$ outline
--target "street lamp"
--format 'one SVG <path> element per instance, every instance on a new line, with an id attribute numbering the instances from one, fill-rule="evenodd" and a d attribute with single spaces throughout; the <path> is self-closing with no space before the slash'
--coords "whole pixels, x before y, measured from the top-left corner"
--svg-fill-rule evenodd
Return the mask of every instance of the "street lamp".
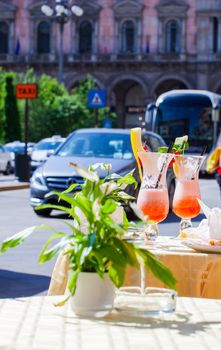
<path id="1" fill-rule="evenodd" d="M 58 74 L 58 79 L 59 83 L 61 83 L 63 79 L 63 40 L 64 26 L 70 19 L 72 15 L 73 14 L 78 17 L 83 15 L 83 9 L 80 7 L 76 5 L 71 6 L 68 2 L 68 0 L 54 0 L 55 3 L 53 7 L 50 6 L 45 4 L 41 6 L 41 10 L 47 17 L 51 17 L 54 16 L 56 20 L 59 25 L 60 39 L 59 55 Z"/>

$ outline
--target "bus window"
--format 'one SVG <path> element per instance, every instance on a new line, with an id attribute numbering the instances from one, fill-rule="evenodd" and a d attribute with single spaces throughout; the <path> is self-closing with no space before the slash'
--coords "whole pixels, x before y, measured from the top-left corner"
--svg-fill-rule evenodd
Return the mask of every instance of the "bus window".
<path id="1" fill-rule="evenodd" d="M 214 125 L 212 115 L 214 103 L 212 100 L 213 94 L 220 104 L 221 96 L 208 92 L 203 92 L 195 90 L 173 90 L 159 96 L 156 102 L 156 117 L 154 126 L 152 130 L 160 134 L 165 140 L 167 144 L 174 141 L 175 138 L 187 134 L 188 136 L 190 148 L 189 147 L 189 152 L 200 153 L 206 144 L 208 151 L 212 148 L 214 141 Z"/>
<path id="2" fill-rule="evenodd" d="M 211 108 L 204 108 L 201 113 L 199 121 L 199 125 L 195 128 L 194 133 L 197 137 L 203 138 L 207 138 L 211 140 L 213 136 L 212 123 L 212 112 Z"/>

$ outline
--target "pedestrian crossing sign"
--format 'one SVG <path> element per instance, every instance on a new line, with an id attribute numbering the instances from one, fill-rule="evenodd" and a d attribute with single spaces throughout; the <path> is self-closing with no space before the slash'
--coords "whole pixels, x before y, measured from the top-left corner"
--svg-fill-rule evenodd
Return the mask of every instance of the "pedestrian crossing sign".
<path id="1" fill-rule="evenodd" d="M 89 90 L 88 95 L 88 108 L 102 108 L 106 106 L 106 91 L 102 89 L 99 89 L 95 90 Z"/>

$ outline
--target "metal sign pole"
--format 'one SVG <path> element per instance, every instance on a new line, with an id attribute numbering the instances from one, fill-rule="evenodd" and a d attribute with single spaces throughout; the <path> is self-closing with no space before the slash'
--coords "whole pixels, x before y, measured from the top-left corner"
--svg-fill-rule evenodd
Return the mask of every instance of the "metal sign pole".
<path id="1" fill-rule="evenodd" d="M 31 99 L 36 99 L 38 95 L 38 88 L 37 84 L 33 83 L 29 84 L 17 84 L 16 87 L 16 98 L 21 99 L 25 99 L 24 123 L 24 137 L 25 145 L 24 154 L 17 154 L 15 160 L 15 172 L 16 176 L 19 180 L 20 181 L 29 181 L 30 177 L 30 158 L 28 154 L 28 150 L 29 128 L 29 104 L 28 100 Z"/>
<path id="2" fill-rule="evenodd" d="M 25 148 L 25 154 L 26 158 L 28 154 L 27 150 L 28 146 L 28 142 L 29 128 L 29 108 L 28 99 L 26 99 L 25 102 L 25 125 L 24 132 Z"/>
<path id="3" fill-rule="evenodd" d="M 97 129 L 98 125 L 98 113 L 99 115 L 98 110 L 100 109 L 96 108 L 95 109 L 95 126 Z"/>

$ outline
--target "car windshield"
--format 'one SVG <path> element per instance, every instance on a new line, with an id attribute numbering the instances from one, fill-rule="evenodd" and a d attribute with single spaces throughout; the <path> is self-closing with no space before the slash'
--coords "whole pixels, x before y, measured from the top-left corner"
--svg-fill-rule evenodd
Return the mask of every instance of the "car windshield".
<path id="1" fill-rule="evenodd" d="M 57 148 L 61 143 L 61 141 L 57 141 L 49 142 L 43 141 L 36 144 L 36 146 L 34 148 L 35 152 L 37 150 L 53 150 Z"/>
<path id="2" fill-rule="evenodd" d="M 75 133 L 61 148 L 57 153 L 57 155 L 62 156 L 75 156 L 86 157 L 107 158 L 128 159 L 132 159 L 133 155 L 130 142 L 130 135 L 126 134 L 108 133 L 99 133 L 95 132 L 93 133 Z"/>
<path id="3" fill-rule="evenodd" d="M 12 152 L 19 153 L 23 153 L 25 148 L 25 146 L 4 146 L 7 151 Z"/>

